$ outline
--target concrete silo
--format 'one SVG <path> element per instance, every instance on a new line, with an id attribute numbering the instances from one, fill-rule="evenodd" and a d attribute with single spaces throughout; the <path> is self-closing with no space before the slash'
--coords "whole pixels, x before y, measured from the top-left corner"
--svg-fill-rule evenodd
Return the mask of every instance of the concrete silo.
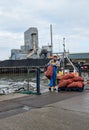
<path id="1" fill-rule="evenodd" d="M 34 49 L 34 47 L 37 51 L 38 47 L 38 32 L 37 28 L 33 27 L 30 28 L 24 32 L 24 37 L 25 49 L 26 51 L 30 51 Z"/>

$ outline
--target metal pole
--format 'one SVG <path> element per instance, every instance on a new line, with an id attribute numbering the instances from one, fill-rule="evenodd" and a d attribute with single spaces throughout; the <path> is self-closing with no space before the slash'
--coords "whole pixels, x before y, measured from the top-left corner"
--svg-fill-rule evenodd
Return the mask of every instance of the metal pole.
<path id="1" fill-rule="evenodd" d="M 77 72 L 78 71 L 76 67 L 75 67 L 67 55 L 66 58 L 67 58 L 69 62 L 72 66 L 74 70 L 74 72 Z"/>
<path id="2" fill-rule="evenodd" d="M 78 68 L 79 76 L 81 76 L 82 71 L 81 66 L 80 62 L 79 64 L 78 62 Z"/>
<path id="3" fill-rule="evenodd" d="M 65 38 L 63 38 L 63 73 L 64 75 L 65 67 Z"/>
<path id="4" fill-rule="evenodd" d="M 37 91 L 37 95 L 38 95 L 42 94 L 40 92 L 40 68 L 37 68 L 36 71 L 36 83 Z"/>
<path id="5" fill-rule="evenodd" d="M 29 75 L 30 69 L 28 69 L 28 82 L 27 91 L 29 91 Z"/>
<path id="6" fill-rule="evenodd" d="M 53 43 L 52 30 L 52 23 L 50 26 L 50 32 L 51 44 L 51 56 L 53 52 Z"/>

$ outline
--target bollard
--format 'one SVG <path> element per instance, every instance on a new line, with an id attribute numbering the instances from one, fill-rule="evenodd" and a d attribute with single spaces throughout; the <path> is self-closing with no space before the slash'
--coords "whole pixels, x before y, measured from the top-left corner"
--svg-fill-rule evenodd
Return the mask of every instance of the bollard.
<path id="1" fill-rule="evenodd" d="M 37 91 L 37 95 L 38 95 L 42 94 L 40 92 L 40 68 L 37 68 L 36 71 L 36 83 Z"/>

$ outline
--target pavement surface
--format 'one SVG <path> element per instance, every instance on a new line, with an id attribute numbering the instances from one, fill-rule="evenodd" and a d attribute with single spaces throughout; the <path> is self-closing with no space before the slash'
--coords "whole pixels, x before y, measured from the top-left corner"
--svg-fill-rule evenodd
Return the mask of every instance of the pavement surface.
<path id="1" fill-rule="evenodd" d="M 27 95 L 16 93 L 9 93 L 11 94 L 4 95 L 0 95 L 0 101 L 3 101 L 13 99 L 22 97 L 27 96 Z"/>
<path id="2" fill-rule="evenodd" d="M 55 92 L 51 92 L 45 93 L 41 95 L 37 96 L 38 95 L 28 95 L 12 99 L 0 101 L 0 130 L 89 130 L 89 90 L 82 92 L 58 92 L 60 93 Z"/>

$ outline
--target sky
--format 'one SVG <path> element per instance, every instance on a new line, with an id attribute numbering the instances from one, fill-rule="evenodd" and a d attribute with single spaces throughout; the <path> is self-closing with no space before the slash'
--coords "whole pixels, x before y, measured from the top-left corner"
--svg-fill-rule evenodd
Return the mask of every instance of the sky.
<path id="1" fill-rule="evenodd" d="M 38 29 L 39 43 L 39 47 L 42 47 L 42 45 L 50 45 L 50 24 L 52 24 L 53 36 L 53 52 L 59 52 L 63 50 L 63 39 L 65 36 L 65 40 L 66 50 L 69 50 L 70 53 L 83 52 L 89 52 L 89 0 L 40 0 L 4 0 L 0 1 L 0 60 L 5 60 L 9 58 L 11 54 L 11 49 L 20 49 L 20 45 L 24 45 L 24 33 L 28 28 L 33 27 L 37 27 Z"/>

